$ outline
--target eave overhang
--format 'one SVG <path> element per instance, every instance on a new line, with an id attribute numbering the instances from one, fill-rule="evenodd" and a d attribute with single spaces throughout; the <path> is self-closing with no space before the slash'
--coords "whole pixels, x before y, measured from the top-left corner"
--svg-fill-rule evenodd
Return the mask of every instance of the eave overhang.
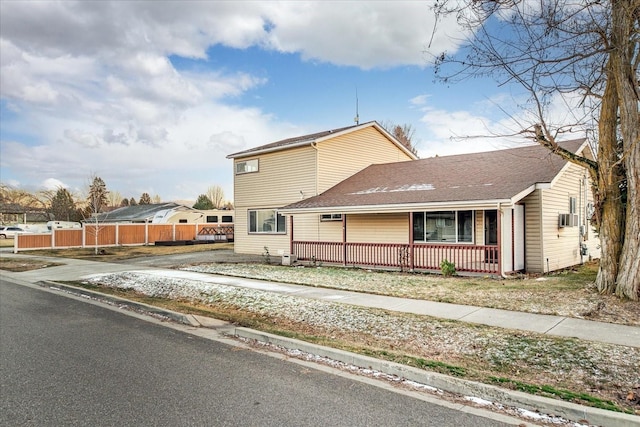
<path id="1" fill-rule="evenodd" d="M 327 214 L 331 213 L 340 214 L 363 214 L 398 213 L 418 211 L 457 210 L 477 210 L 496 209 L 497 206 L 509 206 L 513 204 L 512 199 L 493 199 L 491 200 L 463 201 L 443 202 L 379 205 L 353 206 L 334 206 L 306 208 L 294 208 L 290 209 L 282 208 L 277 211 L 281 214 L 287 215 L 306 214 Z"/>

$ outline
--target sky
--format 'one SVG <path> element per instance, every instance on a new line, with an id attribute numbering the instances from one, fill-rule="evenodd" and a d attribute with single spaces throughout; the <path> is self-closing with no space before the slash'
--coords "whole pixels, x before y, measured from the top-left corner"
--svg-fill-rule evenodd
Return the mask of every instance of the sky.
<path id="1" fill-rule="evenodd" d="M 415 131 L 413 141 L 421 157 L 498 149 L 523 140 L 466 137 L 513 131 L 514 119 L 506 114 L 521 102 L 521 94 L 490 79 L 475 79 L 450 85 L 436 81 L 432 65 L 434 54 L 458 51 L 471 35 L 459 29 L 453 17 L 439 21 L 435 32 L 431 1 L 160 1 L 37 1 L 1 0 L 0 11 L 0 183 L 31 191 L 65 187 L 77 195 L 85 194 L 92 176 L 101 176 L 109 190 L 137 200 L 144 191 L 165 201 L 194 201 L 211 186 L 221 185 L 228 200 L 233 199 L 233 168 L 226 155 L 286 138 L 352 125 L 357 111 L 361 122 L 408 124 Z"/>

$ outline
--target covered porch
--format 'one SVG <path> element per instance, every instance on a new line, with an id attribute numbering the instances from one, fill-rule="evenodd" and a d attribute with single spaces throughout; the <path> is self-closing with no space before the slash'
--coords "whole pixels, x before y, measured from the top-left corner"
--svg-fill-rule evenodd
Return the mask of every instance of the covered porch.
<path id="1" fill-rule="evenodd" d="M 386 221 L 382 213 L 374 223 L 370 214 L 347 213 L 331 214 L 332 218 L 339 217 L 341 221 L 334 221 L 335 230 L 341 229 L 341 240 L 335 232 L 332 238 L 321 238 L 329 234 L 319 234 L 316 240 L 303 231 L 296 233 L 294 215 L 289 215 L 290 254 L 300 261 L 318 262 L 359 267 L 397 269 L 403 271 L 441 271 L 441 263 L 445 260 L 455 265 L 456 272 L 473 274 L 501 275 L 507 272 L 524 268 L 524 256 L 523 209 L 512 206 L 505 209 L 494 205 L 493 209 L 464 209 L 445 211 L 429 211 L 395 212 L 392 220 Z M 383 230 L 386 226 L 400 231 L 404 238 L 396 232 L 395 236 L 387 238 Z M 369 229 L 371 233 L 362 233 Z"/>
<path id="2" fill-rule="evenodd" d="M 291 245 L 291 254 L 295 255 L 298 260 L 305 261 L 333 263 L 346 266 L 390 268 L 402 270 L 417 271 L 440 271 L 440 264 L 444 260 L 454 263 L 457 272 L 478 273 L 496 275 L 500 274 L 499 249 L 496 245 L 481 245 L 475 246 L 463 245 L 376 243 L 324 242 L 302 241 L 292 240 Z"/>

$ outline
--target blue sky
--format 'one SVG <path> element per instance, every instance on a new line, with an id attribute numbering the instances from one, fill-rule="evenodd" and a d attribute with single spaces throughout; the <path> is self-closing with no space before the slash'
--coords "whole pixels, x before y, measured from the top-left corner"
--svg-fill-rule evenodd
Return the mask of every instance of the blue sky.
<path id="1" fill-rule="evenodd" d="M 288 137 L 354 124 L 357 91 L 360 122 L 375 121 L 411 125 L 415 131 L 414 140 L 421 157 L 497 149 L 519 141 L 490 138 L 461 139 L 457 136 L 512 132 L 515 121 L 498 108 L 515 111 L 522 95 L 489 79 L 476 79 L 453 85 L 435 82 L 429 56 L 445 50 L 455 53 L 468 35 L 460 30 L 453 19 L 440 22 L 429 49 L 434 20 L 429 1 L 325 1 L 320 2 L 170 1 L 143 2 L 4 1 L 0 2 L 0 182 L 33 191 L 64 186 L 81 198 L 93 174 L 102 177 L 109 190 L 138 199 L 144 191 L 163 200 L 194 200 L 212 185 L 222 186 L 228 199 L 232 199 L 232 165 L 225 155 Z"/>

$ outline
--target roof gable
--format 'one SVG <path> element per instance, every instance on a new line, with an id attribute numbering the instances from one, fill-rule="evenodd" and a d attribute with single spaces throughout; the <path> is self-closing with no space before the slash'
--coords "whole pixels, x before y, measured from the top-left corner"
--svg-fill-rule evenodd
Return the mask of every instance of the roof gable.
<path id="1" fill-rule="evenodd" d="M 367 123 L 334 129 L 290 138 L 274 142 L 239 152 L 227 155 L 229 159 L 249 157 L 255 155 L 278 151 L 281 151 L 297 147 L 320 143 L 325 140 L 356 131 L 369 127 L 374 127 L 392 143 L 405 152 L 413 159 L 418 158 L 412 153 L 395 138 L 376 122 L 372 121 Z"/>
<path id="2" fill-rule="evenodd" d="M 540 145 L 532 145 L 523 147 L 487 152 L 429 158 L 404 162 L 371 165 L 318 196 L 303 200 L 285 207 L 285 210 L 310 210 L 324 208 L 413 204 L 429 204 L 483 201 L 494 200 L 509 200 L 537 184 L 551 183 L 568 162 Z M 579 152 L 584 148 L 585 139 L 562 142 L 561 146 L 573 152 Z"/>

